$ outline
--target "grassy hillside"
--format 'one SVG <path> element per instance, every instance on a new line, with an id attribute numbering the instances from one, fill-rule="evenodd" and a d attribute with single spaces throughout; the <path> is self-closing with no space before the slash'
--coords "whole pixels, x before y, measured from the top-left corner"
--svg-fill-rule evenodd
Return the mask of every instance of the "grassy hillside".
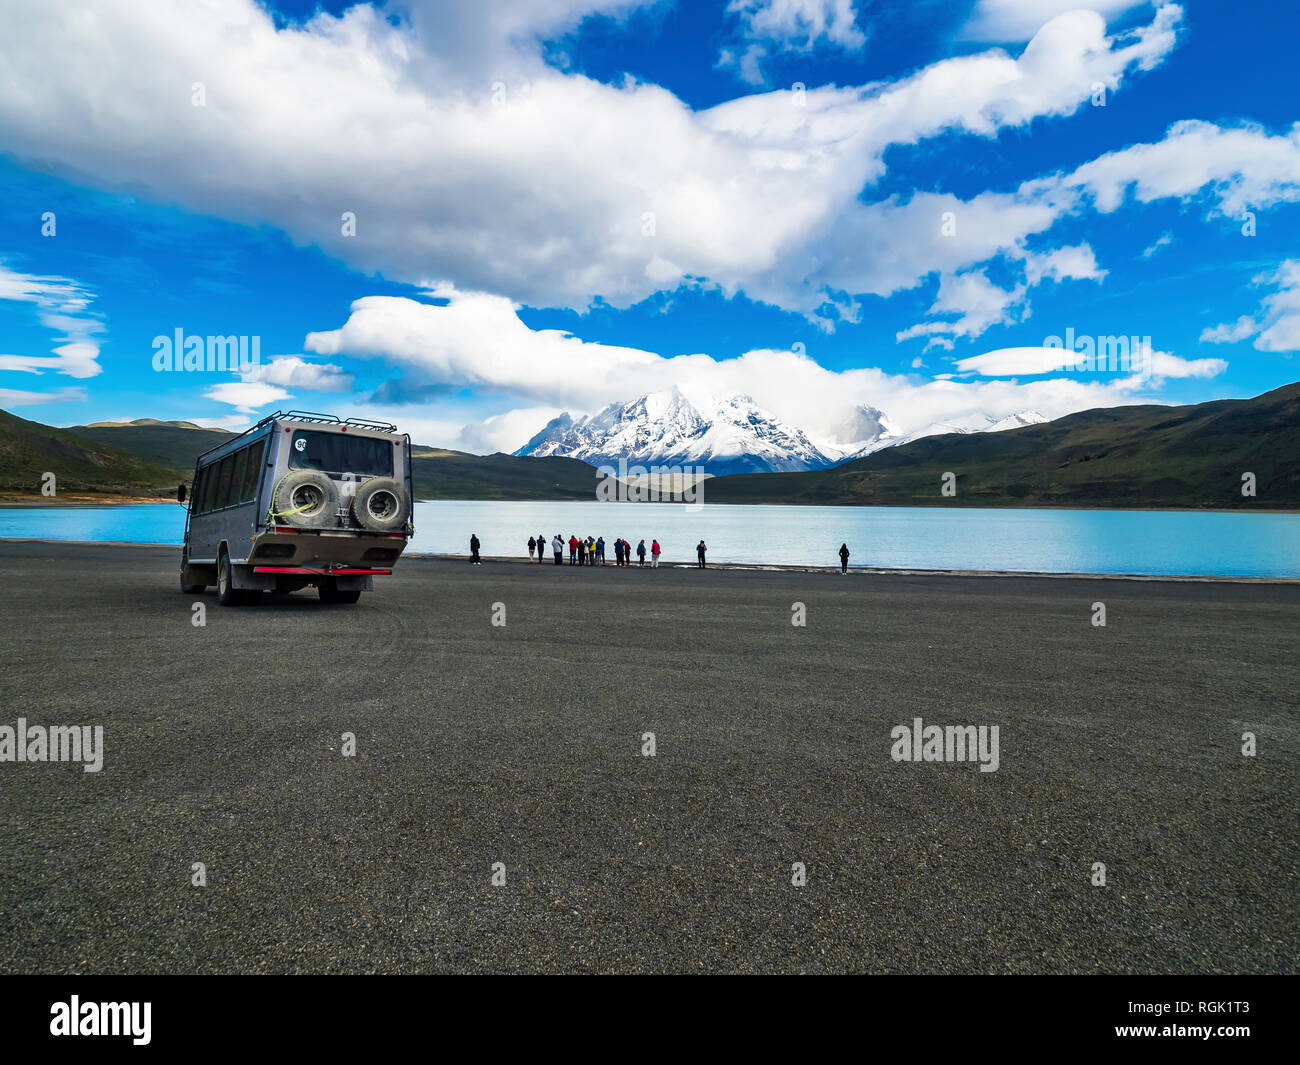
<path id="1" fill-rule="evenodd" d="M 416 497 L 423 499 L 574 500 L 595 500 L 596 470 L 580 460 L 560 457 L 517 457 L 499 453 L 485 456 L 440 449 L 419 449 L 413 454 L 412 469 Z"/>
<path id="2" fill-rule="evenodd" d="M 706 501 L 829 504 L 1243 508 L 1273 509 L 1300 507 L 1300 382 L 1248 400 L 1228 400 L 1178 407 L 1148 405 L 1090 410 L 1049 423 L 997 433 L 930 437 L 827 470 L 805 473 L 728 476 L 710 480 L 705 489 Z M 949 470 L 956 475 L 957 493 L 952 499 L 940 496 L 941 476 Z M 1256 474 L 1256 498 L 1242 497 L 1242 473 Z"/>
<path id="3" fill-rule="evenodd" d="M 76 426 L 67 430 L 96 445 L 126 452 L 148 463 L 184 471 L 187 477 L 192 473 L 197 456 L 230 438 L 230 434 L 222 430 L 201 428 L 185 422 L 164 422 L 143 419 L 129 423 L 100 423 L 87 426 Z"/>
<path id="4" fill-rule="evenodd" d="M 124 450 L 100 444 L 72 430 L 53 428 L 0 411 L 0 493 L 40 496 L 43 473 L 54 472 L 58 494 L 96 492 L 131 495 L 172 495 L 178 482 L 174 469 L 141 458 Z"/>

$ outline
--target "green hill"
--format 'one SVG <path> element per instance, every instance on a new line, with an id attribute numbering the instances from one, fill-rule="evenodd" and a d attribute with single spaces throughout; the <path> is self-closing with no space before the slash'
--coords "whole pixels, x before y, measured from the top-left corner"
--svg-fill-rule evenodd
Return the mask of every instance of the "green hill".
<path id="1" fill-rule="evenodd" d="M 416 496 L 421 499 L 564 500 L 595 500 L 596 470 L 580 460 L 560 457 L 516 457 L 500 453 L 484 456 L 440 449 L 414 449 L 412 471 Z"/>
<path id="2" fill-rule="evenodd" d="M 142 419 L 126 423 L 96 423 L 91 425 L 70 427 L 69 431 L 96 445 L 127 452 L 146 462 L 191 473 L 197 456 L 229 439 L 231 434 L 224 430 L 203 428 L 187 422 L 169 422 Z"/>
<path id="3" fill-rule="evenodd" d="M 40 496 L 44 473 L 55 473 L 57 492 L 162 495 L 174 493 L 177 480 L 176 472 L 168 466 L 148 461 L 123 449 L 103 445 L 72 430 L 55 428 L 22 419 L 0 410 L 0 493 Z"/>
<path id="4" fill-rule="evenodd" d="M 826 470 L 804 473 L 736 475 L 709 480 L 704 495 L 709 502 L 889 505 L 1244 508 L 1277 509 L 1300 507 L 1300 382 L 1248 400 L 1225 400 L 1185 406 L 1129 406 L 1085 411 L 1040 425 L 994 433 L 928 437 Z M 956 474 L 957 496 L 942 498 L 939 485 L 945 471 Z M 1256 497 L 1242 497 L 1242 474 L 1256 474 Z"/>

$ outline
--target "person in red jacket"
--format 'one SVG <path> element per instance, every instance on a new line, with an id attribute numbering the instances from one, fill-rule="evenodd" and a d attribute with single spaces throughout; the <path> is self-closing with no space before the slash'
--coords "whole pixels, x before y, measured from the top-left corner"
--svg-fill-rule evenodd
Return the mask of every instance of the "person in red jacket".
<path id="1" fill-rule="evenodd" d="M 569 565 L 577 565 L 577 554 L 578 542 L 576 536 L 571 534 L 568 542 L 569 550 Z"/>
<path id="2" fill-rule="evenodd" d="M 657 568 L 661 551 L 661 546 L 658 541 L 654 539 L 651 546 L 651 568 Z"/>

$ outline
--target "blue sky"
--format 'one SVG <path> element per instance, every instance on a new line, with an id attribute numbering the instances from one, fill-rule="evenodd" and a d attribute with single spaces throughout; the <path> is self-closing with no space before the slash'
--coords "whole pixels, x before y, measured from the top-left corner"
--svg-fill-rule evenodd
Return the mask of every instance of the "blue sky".
<path id="1" fill-rule="evenodd" d="M 856 406 L 876 406 L 904 430 L 969 414 L 1037 410 L 1051 417 L 1093 406 L 1250 396 L 1300 378 L 1300 87 L 1288 49 L 1300 33 L 1300 14 L 1288 4 L 1095 0 L 1095 13 L 1055 0 L 890 4 L 848 0 L 749 0 L 639 4 L 624 0 L 413 0 L 385 5 L 107 0 L 8 10 L 0 91 L 0 407 L 52 425 L 157 416 L 236 427 L 282 406 L 392 419 L 423 442 L 480 451 L 516 448 L 559 409 L 584 412 L 676 384 L 689 394 L 742 393 L 827 441 Z M 249 375 L 154 370 L 154 337 L 257 336 L 262 363 Z M 1078 336 L 1150 336 L 1152 356 L 1112 373 L 1058 367 L 1046 345 L 1070 329 Z"/>

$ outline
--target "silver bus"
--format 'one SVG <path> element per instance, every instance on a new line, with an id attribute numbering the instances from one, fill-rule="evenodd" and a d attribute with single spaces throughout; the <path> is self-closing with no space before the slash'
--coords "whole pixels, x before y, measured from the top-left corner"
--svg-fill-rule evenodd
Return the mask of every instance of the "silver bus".
<path id="1" fill-rule="evenodd" d="M 222 606 L 257 602 L 263 592 L 288 593 L 314 584 L 323 603 L 354 603 L 373 586 L 373 576 L 389 574 L 413 533 L 413 501 L 409 434 L 398 435 L 395 426 L 379 422 L 294 411 L 273 413 L 242 434 L 199 456 L 189 492 L 182 483 L 177 500 L 188 503 L 180 572 L 181 591 L 191 595 L 215 584 Z"/>

